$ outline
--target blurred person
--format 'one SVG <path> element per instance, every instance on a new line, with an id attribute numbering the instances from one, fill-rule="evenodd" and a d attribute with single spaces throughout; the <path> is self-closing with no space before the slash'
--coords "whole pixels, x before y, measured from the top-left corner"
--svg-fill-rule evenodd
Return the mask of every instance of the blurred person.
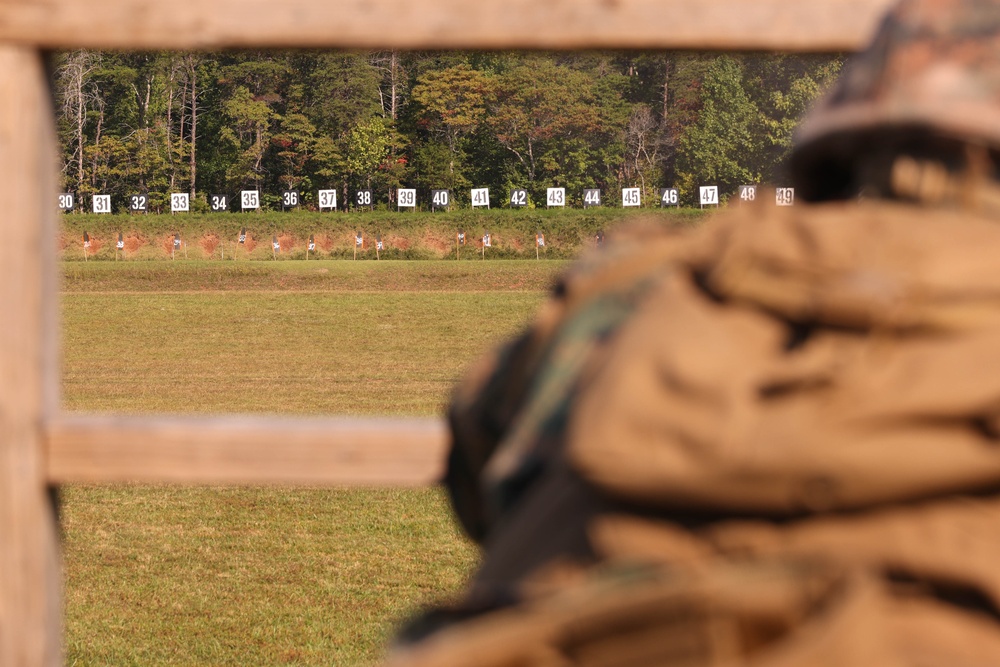
<path id="1" fill-rule="evenodd" d="M 526 333 L 479 363 L 458 387 L 449 416 L 453 435 L 446 482 L 462 526 L 483 548 L 483 561 L 460 601 L 417 618 L 402 632 L 390 662 L 398 666 L 755 666 L 1000 666 L 1000 187 L 997 182 L 1000 141 L 1000 0 L 905 0 L 889 13 L 870 48 L 856 58 L 801 126 L 789 168 L 803 206 L 780 208 L 760 204 L 726 211 L 692 235 L 645 227 L 623 232 L 569 270 Z"/>

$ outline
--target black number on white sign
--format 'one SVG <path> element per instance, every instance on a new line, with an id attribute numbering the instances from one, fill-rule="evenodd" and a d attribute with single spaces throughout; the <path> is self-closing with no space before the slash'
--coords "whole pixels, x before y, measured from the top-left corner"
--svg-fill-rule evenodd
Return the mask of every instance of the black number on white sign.
<path id="1" fill-rule="evenodd" d="M 93 213 L 111 213 L 111 195 L 93 195 Z"/>
<path id="2" fill-rule="evenodd" d="M 189 197 L 188 193 L 171 193 L 171 212 L 185 212 L 189 211 Z"/>
<path id="3" fill-rule="evenodd" d="M 719 201 L 718 196 L 718 186 L 700 186 L 699 190 L 700 198 L 700 203 L 702 206 L 709 205 L 718 205 Z"/>
<path id="4" fill-rule="evenodd" d="M 337 191 L 333 189 L 328 189 L 318 191 L 318 200 L 320 209 L 337 209 Z"/>
<path id="5" fill-rule="evenodd" d="M 241 210 L 254 210 L 260 207 L 259 190 L 247 190 L 245 191 L 241 191 Z"/>
<path id="6" fill-rule="evenodd" d="M 547 188 L 547 206 L 565 206 L 565 188 Z"/>
<path id="7" fill-rule="evenodd" d="M 779 206 L 790 206 L 794 205 L 794 188 L 776 188 L 776 204 Z"/>
<path id="8" fill-rule="evenodd" d="M 641 205 L 641 199 L 640 188 L 626 188 L 622 190 L 622 203 L 623 207 L 637 207 Z"/>
<path id="9" fill-rule="evenodd" d="M 415 207 L 416 203 L 416 189 L 398 189 L 398 207 Z"/>
<path id="10" fill-rule="evenodd" d="M 471 190 L 472 207 L 479 207 L 484 206 L 489 207 L 489 192 L 488 188 L 477 188 Z"/>

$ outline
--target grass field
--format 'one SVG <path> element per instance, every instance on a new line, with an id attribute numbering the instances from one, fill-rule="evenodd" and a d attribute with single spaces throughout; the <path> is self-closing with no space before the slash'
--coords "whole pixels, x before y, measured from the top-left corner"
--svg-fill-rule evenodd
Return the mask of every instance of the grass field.
<path id="1" fill-rule="evenodd" d="M 64 406 L 74 411 L 155 412 L 243 412 L 431 415 L 439 412 L 455 379 L 474 357 L 527 321 L 561 262 L 509 261 L 487 262 L 275 263 L 251 269 L 232 262 L 66 264 L 62 310 L 64 333 Z M 69 665 L 367 665 L 377 661 L 394 625 L 421 605 L 456 591 L 476 561 L 476 549 L 457 533 L 440 490 L 376 490 L 73 486 L 62 489 L 67 615 L 67 656 Z"/>

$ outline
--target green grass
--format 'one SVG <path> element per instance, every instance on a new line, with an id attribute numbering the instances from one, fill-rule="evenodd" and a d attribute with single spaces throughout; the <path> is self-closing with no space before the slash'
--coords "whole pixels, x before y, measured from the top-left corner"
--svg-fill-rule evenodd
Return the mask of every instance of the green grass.
<path id="1" fill-rule="evenodd" d="M 358 490 L 263 488 L 123 487 L 72 486 L 62 489 L 66 590 L 67 658 L 70 665 L 368 665 L 377 661 L 396 623 L 425 603 L 455 593 L 477 560 L 477 550 L 459 534 L 440 490 Z M 248 412 L 436 415 L 463 368 L 481 352 L 526 323 L 559 265 L 555 262 L 405 263 L 331 263 L 317 286 L 309 268 L 287 263 L 248 273 L 236 263 L 194 263 L 144 274 L 125 264 L 68 268 L 62 308 L 64 332 L 64 405 L 71 410 L 129 412 Z"/>

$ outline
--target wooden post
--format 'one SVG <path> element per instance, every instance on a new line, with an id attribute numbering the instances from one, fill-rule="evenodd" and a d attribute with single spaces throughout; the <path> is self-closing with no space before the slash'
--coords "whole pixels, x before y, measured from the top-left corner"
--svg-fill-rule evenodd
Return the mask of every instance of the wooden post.
<path id="1" fill-rule="evenodd" d="M 8 208 L 0 220 L 0 234 L 5 244 L 5 259 L 0 265 L 0 311 L 5 319 L 0 331 L 0 665 L 53 666 L 61 663 L 61 607 L 56 522 L 47 487 L 41 427 L 58 405 L 56 373 L 56 274 L 52 239 L 56 236 L 52 200 L 55 191 L 56 147 L 49 91 L 41 56 L 35 49 L 0 44 L 0 195 Z"/>

